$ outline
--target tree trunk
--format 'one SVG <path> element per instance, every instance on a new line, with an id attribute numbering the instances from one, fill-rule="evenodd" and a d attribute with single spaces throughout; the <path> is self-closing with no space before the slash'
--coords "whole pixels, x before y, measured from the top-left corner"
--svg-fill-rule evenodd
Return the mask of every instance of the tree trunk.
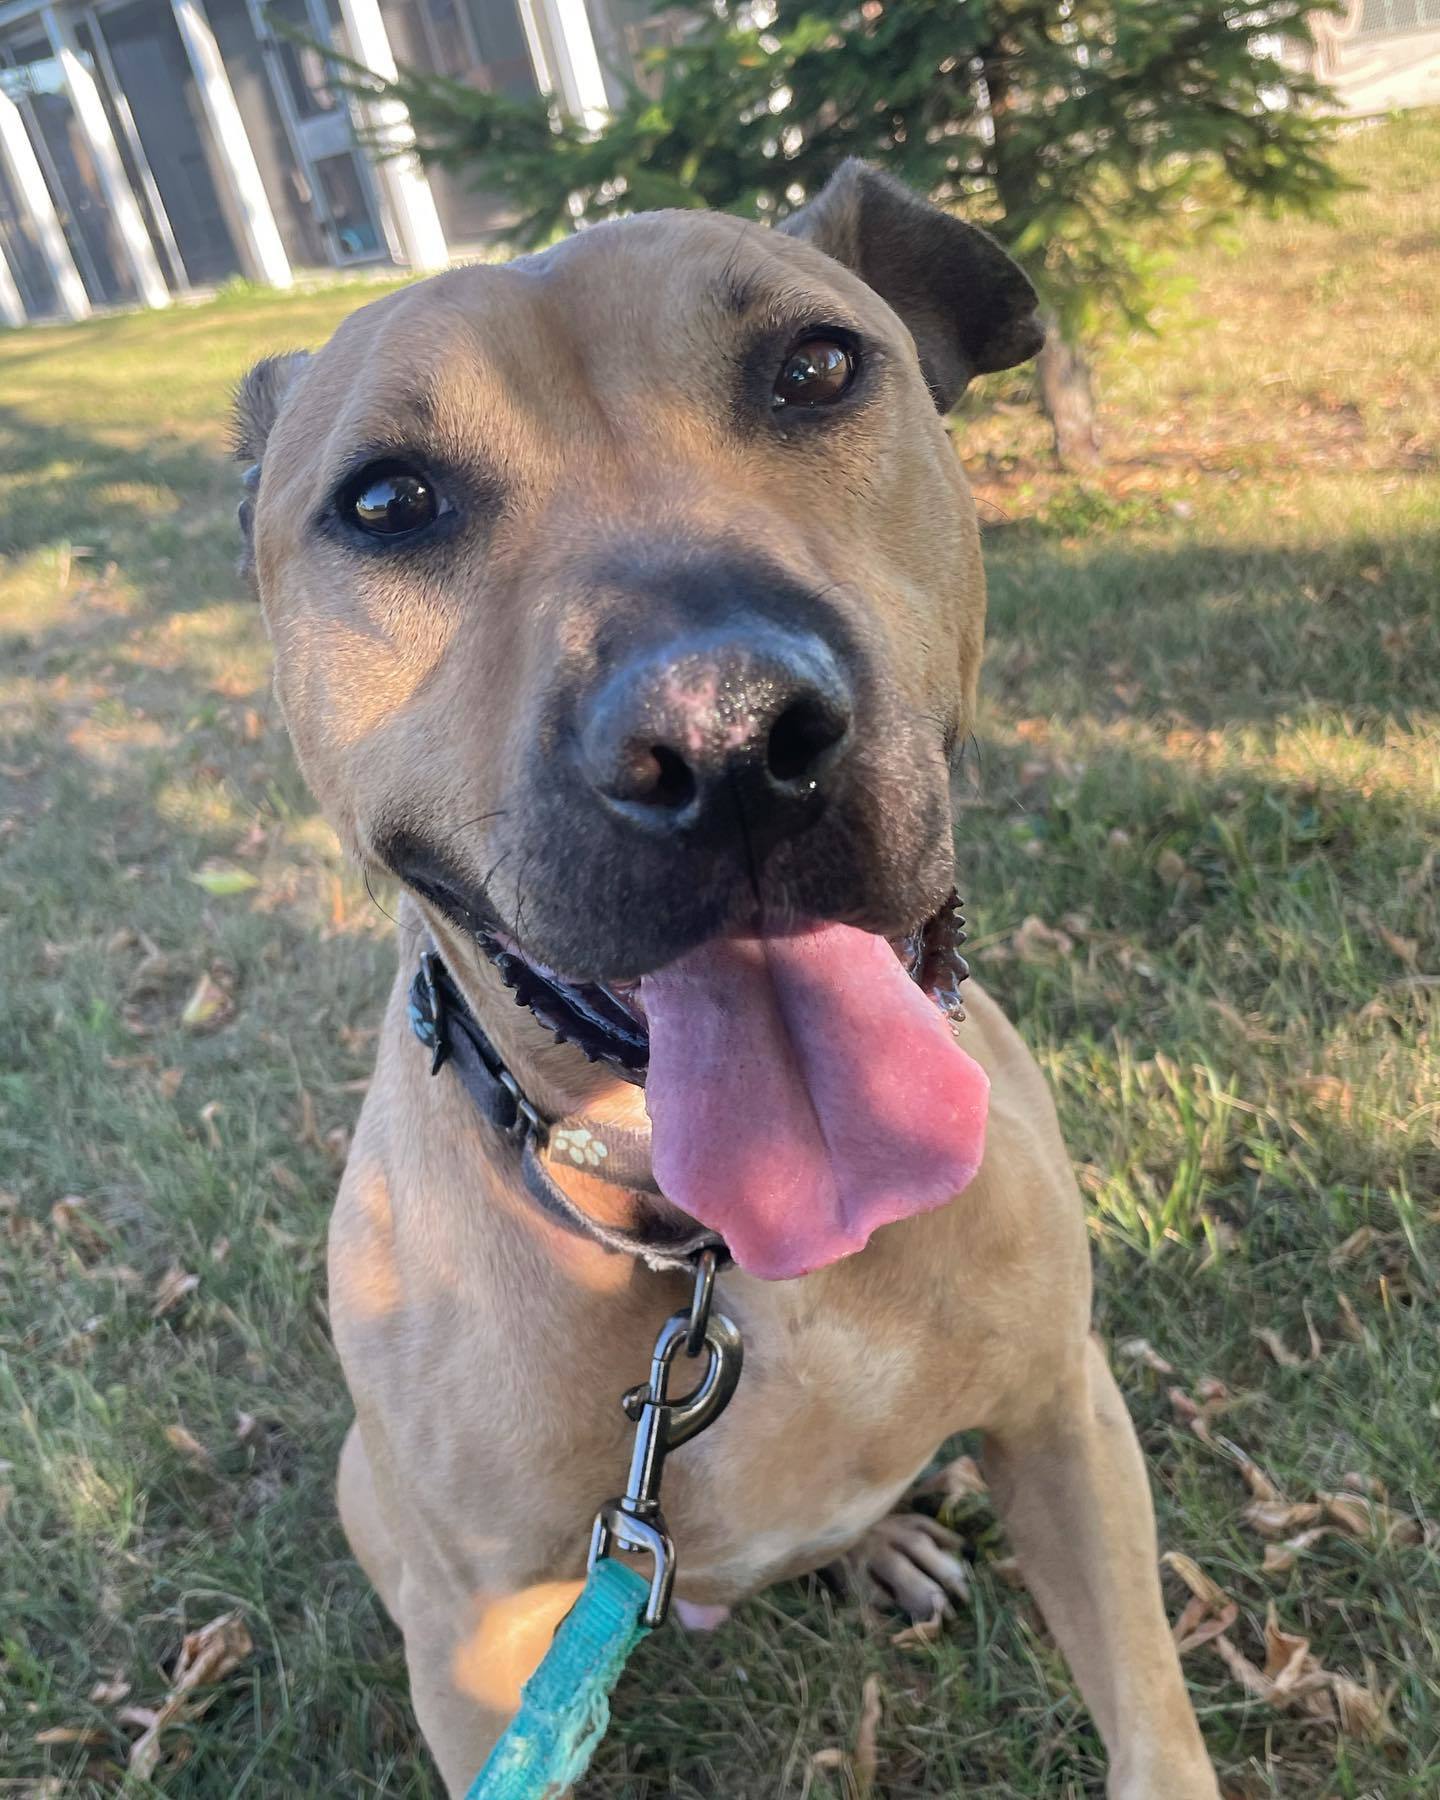
<path id="1" fill-rule="evenodd" d="M 1096 425 L 1090 364 L 1082 348 L 1065 340 L 1054 318 L 1047 320 L 1046 338 L 1038 359 L 1042 403 L 1052 429 L 1055 454 L 1061 466 L 1068 469 L 1094 467 L 1100 460 L 1099 438 Z"/>

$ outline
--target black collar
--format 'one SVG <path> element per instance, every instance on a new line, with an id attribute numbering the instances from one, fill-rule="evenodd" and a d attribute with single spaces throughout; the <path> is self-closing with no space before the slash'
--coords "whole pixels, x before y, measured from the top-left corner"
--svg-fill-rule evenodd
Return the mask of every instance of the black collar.
<path id="1" fill-rule="evenodd" d="M 548 1120 L 530 1100 L 478 1022 L 436 948 L 424 950 L 409 992 L 409 1019 L 415 1035 L 430 1052 L 432 1077 L 448 1063 L 488 1125 L 517 1150 L 528 1193 L 554 1221 L 613 1250 L 637 1256 L 653 1267 L 689 1267 L 700 1250 L 725 1247 L 717 1235 L 693 1221 L 680 1219 L 657 1203 L 663 1200 L 649 1167 L 649 1130 L 611 1124 L 579 1114 Z M 633 1229 L 609 1226 L 591 1217 L 572 1201 L 550 1171 L 552 1163 L 571 1167 L 630 1192 L 642 1223 Z"/>

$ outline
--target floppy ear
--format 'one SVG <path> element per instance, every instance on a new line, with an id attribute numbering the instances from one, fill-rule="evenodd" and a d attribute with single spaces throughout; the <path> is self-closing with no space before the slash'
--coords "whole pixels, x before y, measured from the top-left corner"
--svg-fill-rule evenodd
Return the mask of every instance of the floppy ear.
<path id="1" fill-rule="evenodd" d="M 781 232 L 806 240 L 850 269 L 884 298 L 908 327 L 915 342 L 924 376 L 940 411 L 948 411 L 973 376 L 1013 366 L 1037 354 L 1045 334 L 1036 314 L 1037 296 L 1027 276 L 990 235 L 919 198 L 894 179 L 857 158 L 844 162 L 817 196 L 779 226 Z"/>
<path id="2" fill-rule="evenodd" d="M 244 375 L 234 395 L 231 423 L 231 448 L 237 460 L 248 465 L 242 478 L 246 493 L 239 506 L 238 515 L 244 543 L 241 571 L 248 573 L 251 565 L 251 534 L 254 489 L 258 486 L 260 469 L 266 443 L 292 383 L 310 360 L 308 351 L 291 351 L 263 358 Z"/>

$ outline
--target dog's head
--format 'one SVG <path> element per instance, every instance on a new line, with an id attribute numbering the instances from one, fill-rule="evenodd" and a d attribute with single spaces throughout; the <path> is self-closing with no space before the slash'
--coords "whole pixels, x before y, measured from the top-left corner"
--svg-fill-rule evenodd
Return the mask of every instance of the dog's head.
<path id="1" fill-rule="evenodd" d="M 550 975 L 615 991 L 711 941 L 835 922 L 895 940 L 928 918 L 952 887 L 948 769 L 968 730 L 982 643 L 984 592 L 974 508 L 941 419 L 972 375 L 1021 362 L 1039 347 L 1034 290 L 994 241 L 853 162 L 779 232 L 704 212 L 642 215 L 585 232 L 509 266 L 466 267 L 361 308 L 320 352 L 262 362 L 238 396 L 237 448 L 259 477 L 243 508 L 251 561 L 276 652 L 278 692 L 308 780 L 350 848 L 393 873 L 454 923 Z"/>

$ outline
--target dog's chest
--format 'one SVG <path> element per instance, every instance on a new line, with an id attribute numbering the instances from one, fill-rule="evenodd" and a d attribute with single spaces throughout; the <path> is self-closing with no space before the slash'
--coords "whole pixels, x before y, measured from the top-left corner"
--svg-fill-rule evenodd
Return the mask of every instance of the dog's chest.
<path id="1" fill-rule="evenodd" d="M 948 1420 L 927 1376 L 928 1358 L 914 1336 L 818 1318 L 797 1331 L 752 1331 L 744 1375 L 727 1414 L 705 1435 L 676 1455 L 666 1472 L 665 1506 L 681 1561 L 680 1591 L 706 1601 L 736 1599 L 781 1576 L 821 1565 L 842 1553 L 896 1503 L 948 1431 Z"/>

